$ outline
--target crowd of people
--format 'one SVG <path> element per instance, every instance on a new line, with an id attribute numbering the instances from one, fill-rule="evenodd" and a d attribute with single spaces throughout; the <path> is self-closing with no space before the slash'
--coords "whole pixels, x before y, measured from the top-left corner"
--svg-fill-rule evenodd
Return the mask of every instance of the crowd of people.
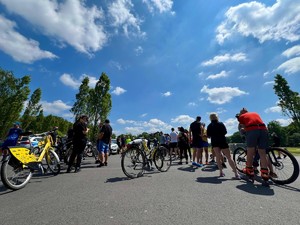
<path id="1" fill-rule="evenodd" d="M 159 137 L 154 144 L 159 144 L 168 147 L 172 156 L 177 157 L 179 161 L 178 164 L 182 164 L 184 159 L 186 164 L 190 162 L 195 166 L 201 166 L 204 164 L 216 163 L 221 177 L 225 176 L 223 170 L 226 165 L 224 163 L 224 155 L 227 160 L 234 174 L 235 180 L 240 178 L 230 152 L 226 137 L 227 131 L 225 125 L 220 121 L 216 113 L 210 113 L 210 124 L 206 127 L 205 123 L 201 123 L 201 117 L 197 116 L 194 122 L 191 123 L 188 130 L 178 126 L 177 131 L 173 128 L 169 134 L 159 133 Z M 266 154 L 266 149 L 268 146 L 268 132 L 267 127 L 257 113 L 249 111 L 243 107 L 236 116 L 239 123 L 238 129 L 245 139 L 247 147 L 247 159 L 246 166 L 243 171 L 246 175 L 253 176 L 254 171 L 258 165 L 253 165 L 254 157 L 257 151 L 260 158 L 260 170 L 261 176 L 264 180 L 268 180 L 270 176 L 276 176 L 268 164 L 268 160 Z M 81 167 L 82 155 L 87 142 L 87 136 L 89 129 L 87 125 L 88 119 L 88 115 L 81 115 L 68 132 L 69 139 L 73 141 L 73 150 L 68 163 L 67 173 L 70 173 L 76 157 L 75 172 L 79 172 Z M 99 134 L 97 138 L 98 159 L 96 161 L 98 167 L 107 166 L 108 164 L 109 147 L 112 135 L 112 128 L 108 119 L 99 124 Z M 8 146 L 15 146 L 22 132 L 19 122 L 15 122 L 14 127 L 8 131 L 7 137 L 2 147 L 3 150 Z M 125 150 L 126 145 L 132 140 L 121 135 L 117 140 L 118 145 L 120 146 L 121 152 Z M 211 139 L 211 161 L 209 161 L 208 140 Z M 56 143 L 57 130 L 56 126 L 52 133 L 53 139 Z M 273 138 L 278 142 L 278 138 L 273 133 Z M 4 150 L 3 154 L 7 154 Z"/>

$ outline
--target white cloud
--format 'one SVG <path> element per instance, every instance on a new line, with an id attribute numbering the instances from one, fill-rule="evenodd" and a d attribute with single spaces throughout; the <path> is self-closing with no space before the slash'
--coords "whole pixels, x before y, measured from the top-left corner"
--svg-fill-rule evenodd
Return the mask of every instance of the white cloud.
<path id="1" fill-rule="evenodd" d="M 64 73 L 64 74 L 59 77 L 61 78 L 59 78 L 61 82 L 67 86 L 69 86 L 73 88 L 73 89 L 77 89 L 80 86 L 81 82 L 73 77 L 69 74 Z"/>
<path id="2" fill-rule="evenodd" d="M 229 87 L 211 88 L 211 89 L 206 86 L 205 84 L 201 90 L 202 93 L 204 93 L 208 94 L 208 96 L 207 100 L 212 103 L 217 104 L 224 104 L 231 101 L 232 99 L 232 98 L 248 94 L 249 93 L 240 90 L 236 87 Z"/>
<path id="3" fill-rule="evenodd" d="M 126 90 L 120 87 L 116 87 L 112 92 L 112 94 L 119 95 L 123 94 L 127 91 Z"/>
<path id="4" fill-rule="evenodd" d="M 185 124 L 187 125 L 194 121 L 195 119 L 191 117 L 188 115 L 180 115 L 175 118 L 172 118 L 171 121 L 173 123 L 181 124 Z"/>
<path id="5" fill-rule="evenodd" d="M 272 81 L 267 81 L 269 82 L 265 82 L 263 85 L 267 86 L 268 85 L 272 85 L 276 82 Z"/>
<path id="6" fill-rule="evenodd" d="M 69 110 L 73 107 L 68 105 L 61 100 L 55 100 L 57 101 L 49 102 L 45 101 L 41 101 L 42 107 L 45 114 L 49 114 L 60 115 L 64 113 L 65 113 L 65 111 Z M 68 115 L 70 115 L 69 113 Z"/>
<path id="7" fill-rule="evenodd" d="M 149 114 L 145 113 L 139 116 L 142 117 L 142 118 L 147 116 Z"/>
<path id="8" fill-rule="evenodd" d="M 115 1 L 111 3 L 108 7 L 108 14 L 111 21 L 111 26 L 115 27 L 117 33 L 120 26 L 121 27 L 124 34 L 128 37 L 131 35 L 137 36 L 141 36 L 142 37 L 146 35 L 146 33 L 142 32 L 140 28 L 140 26 L 142 22 L 143 21 L 131 13 L 131 10 L 133 7 L 131 0 L 115 0 Z"/>
<path id="9" fill-rule="evenodd" d="M 269 108 L 268 108 L 263 111 L 266 113 L 281 113 L 282 111 L 280 106 L 274 106 Z"/>
<path id="10" fill-rule="evenodd" d="M 198 105 L 194 102 L 189 102 L 188 105 L 189 106 L 193 107 Z"/>
<path id="11" fill-rule="evenodd" d="M 105 18 L 102 10 L 97 8 L 96 6 L 88 7 L 85 5 L 85 1 L 73 0 L 58 1 L 56 0 L 45 0 L 41 1 L 31 0 L 27 0 L 25 4 L 20 4 L 20 0 L 1 0 L 1 3 L 5 5 L 8 10 L 22 17 L 32 24 L 35 28 L 39 29 L 43 34 L 55 39 L 62 43 L 66 43 L 74 47 L 77 51 L 89 54 L 91 54 L 103 48 L 108 38 L 101 23 Z"/>
<path id="12" fill-rule="evenodd" d="M 292 119 L 277 119 L 275 120 L 279 122 L 281 126 L 287 126 L 291 124 L 292 123 Z"/>
<path id="13" fill-rule="evenodd" d="M 282 55 L 288 57 L 288 58 L 294 56 L 299 56 L 300 54 L 300 45 L 296 45 L 286 50 L 282 53 Z"/>
<path id="14" fill-rule="evenodd" d="M 171 12 L 171 14 L 175 14 L 174 10 L 173 12 L 172 9 L 173 1 L 171 0 L 143 0 L 143 2 L 147 5 L 150 12 L 154 12 L 155 9 L 158 9 L 160 13 L 169 12 Z"/>
<path id="15" fill-rule="evenodd" d="M 142 54 L 143 52 L 143 48 L 140 46 L 138 46 L 138 47 L 134 49 L 135 54 L 138 56 Z"/>
<path id="16" fill-rule="evenodd" d="M 224 121 L 224 125 L 226 126 L 227 131 L 227 135 L 231 135 L 236 132 L 238 131 L 238 124 L 239 124 L 236 118 L 230 118 Z"/>
<path id="17" fill-rule="evenodd" d="M 224 71 L 219 72 L 221 73 L 215 74 L 210 75 L 206 78 L 207 80 L 212 79 L 212 80 L 224 77 L 227 77 L 229 75 L 228 72 L 227 72 L 223 70 Z"/>
<path id="18" fill-rule="evenodd" d="M 123 68 L 122 65 L 118 62 L 112 60 L 110 61 L 109 62 L 110 67 L 115 68 L 120 71 L 124 69 Z"/>
<path id="19" fill-rule="evenodd" d="M 298 41 L 300 38 L 299 27 L 300 29 L 300 16 L 299 18 L 300 5 L 298 1 L 292 0 L 277 0 L 275 4 L 269 7 L 262 3 L 255 1 L 245 3 L 229 8 L 225 15 L 227 19 L 219 25 L 217 29 L 217 41 L 221 44 L 227 39 L 231 37 L 235 32 L 247 37 L 252 36 L 257 39 L 262 43 L 268 40 L 273 40 L 277 41 L 281 40 L 294 41 Z"/>
<path id="20" fill-rule="evenodd" d="M 221 64 L 225 62 L 235 62 L 246 61 L 247 59 L 246 54 L 242 53 L 237 53 L 233 55 L 226 53 L 228 54 L 220 55 L 216 56 L 212 59 L 201 63 L 202 66 L 212 66 L 217 64 Z"/>
<path id="21" fill-rule="evenodd" d="M 162 96 L 167 97 L 171 96 L 172 94 L 170 91 L 166 91 L 168 92 L 162 93 Z"/>
<path id="22" fill-rule="evenodd" d="M 96 77 L 91 76 L 84 74 L 78 79 L 75 78 L 69 74 L 65 73 L 59 77 L 60 81 L 65 85 L 70 87 L 74 89 L 78 89 L 82 83 L 82 80 L 86 77 L 90 78 L 89 79 L 89 86 L 90 88 L 94 88 L 98 80 Z"/>
<path id="23" fill-rule="evenodd" d="M 12 57 L 16 61 L 26 63 L 32 63 L 38 60 L 45 59 L 53 59 L 58 57 L 52 53 L 48 51 L 41 50 L 39 47 L 39 43 L 33 39 L 29 39 L 25 37 L 16 31 L 17 26 L 14 22 L 7 19 L 0 15 L 0 28 L 1 32 L 0 37 L 0 49 L 4 52 Z"/>
<path id="24" fill-rule="evenodd" d="M 242 75 L 237 78 L 239 79 L 244 79 L 248 77 L 249 76 L 243 75 Z"/>
<path id="25" fill-rule="evenodd" d="M 279 70 L 283 70 L 284 72 L 284 73 L 288 74 L 292 74 L 296 73 L 300 71 L 300 57 L 296 57 L 294 58 L 289 60 L 281 64 L 277 69 Z"/>

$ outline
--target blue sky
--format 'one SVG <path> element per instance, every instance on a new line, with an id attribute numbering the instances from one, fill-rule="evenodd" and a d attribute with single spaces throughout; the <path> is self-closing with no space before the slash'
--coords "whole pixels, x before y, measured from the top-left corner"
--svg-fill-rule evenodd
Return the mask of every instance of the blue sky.
<path id="1" fill-rule="evenodd" d="M 266 123 L 277 119 L 284 127 L 290 123 L 289 118 L 283 116 L 276 104 L 278 99 L 273 90 L 274 76 L 278 73 L 285 77 L 292 90 L 299 92 L 300 70 L 300 2 L 293 0 L 266 0 L 262 1 L 214 0 L 210 1 L 200 0 L 88 0 L 84 1 L 74 0 L 25 0 L 0 0 L 0 65 L 2 69 L 13 71 L 16 77 L 31 75 L 30 89 L 42 88 L 42 103 L 45 115 L 52 114 L 73 120 L 69 110 L 74 103 L 76 93 L 83 77 L 88 76 L 92 87 L 104 71 L 111 79 L 112 110 L 109 116 L 115 134 L 163 131 L 170 132 L 171 127 L 187 127 L 200 114 L 204 123 L 209 124 L 209 113 L 217 112 L 221 121 L 225 123 L 229 134 L 237 132 L 237 122 L 234 116 L 242 107 L 258 112 Z"/>

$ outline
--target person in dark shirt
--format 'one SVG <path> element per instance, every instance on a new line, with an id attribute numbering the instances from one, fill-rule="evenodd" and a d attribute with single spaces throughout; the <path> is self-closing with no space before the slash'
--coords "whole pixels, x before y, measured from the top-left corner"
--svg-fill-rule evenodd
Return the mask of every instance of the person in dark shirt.
<path id="1" fill-rule="evenodd" d="M 100 162 L 98 166 L 97 167 L 107 166 L 108 156 L 109 151 L 109 147 L 111 142 L 112 131 L 112 127 L 110 125 L 110 121 L 107 119 L 106 119 L 103 126 L 101 127 L 98 138 L 99 140 L 98 146 L 98 150 L 100 154 Z"/>
<path id="2" fill-rule="evenodd" d="M 190 124 L 189 133 L 189 139 L 192 140 L 191 146 L 193 149 L 193 160 L 192 158 L 193 163 L 191 164 L 202 166 L 200 157 L 202 150 L 203 152 L 202 140 L 201 135 L 202 137 L 201 130 L 201 125 L 200 120 L 201 122 L 201 117 L 199 116 L 197 116 L 195 121 L 194 122 Z"/>
<path id="3" fill-rule="evenodd" d="M 80 170 L 81 163 L 83 152 L 86 146 L 87 140 L 87 134 L 89 130 L 87 127 L 88 119 L 89 118 L 85 115 L 81 115 L 83 116 L 80 116 L 79 120 L 74 123 L 73 128 L 73 149 L 68 165 L 67 173 L 71 172 L 71 168 L 73 164 L 75 157 L 77 157 L 76 167 L 75 168 L 75 172 L 79 172 Z"/>
<path id="4" fill-rule="evenodd" d="M 216 155 L 216 159 L 217 163 L 220 173 L 220 177 L 226 176 L 223 172 L 222 159 L 222 153 L 225 155 L 232 169 L 235 174 L 235 179 L 240 179 L 240 177 L 238 173 L 237 172 L 236 167 L 232 159 L 227 141 L 225 135 L 227 134 L 227 130 L 225 126 L 222 122 L 219 122 L 218 117 L 216 113 L 211 113 L 210 116 L 211 123 L 208 125 L 207 130 L 207 138 L 211 138 L 211 142 L 212 148 L 213 148 Z"/>

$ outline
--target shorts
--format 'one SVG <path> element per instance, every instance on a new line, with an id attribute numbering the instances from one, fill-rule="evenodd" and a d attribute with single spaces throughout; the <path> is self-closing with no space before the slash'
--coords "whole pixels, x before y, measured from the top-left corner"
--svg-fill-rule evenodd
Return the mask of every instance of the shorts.
<path id="1" fill-rule="evenodd" d="M 203 148 L 204 147 L 208 147 L 209 146 L 208 142 L 204 141 L 202 143 Z"/>
<path id="2" fill-rule="evenodd" d="M 258 149 L 267 149 L 268 147 L 268 130 L 262 129 L 258 130 L 251 130 L 246 132 L 246 141 L 247 147 L 253 148 L 254 147 L 258 147 Z"/>
<path id="3" fill-rule="evenodd" d="M 202 139 L 193 139 L 191 147 L 195 148 L 193 149 L 202 148 L 203 147 L 203 143 Z"/>
<path id="4" fill-rule="evenodd" d="M 97 148 L 100 154 L 101 153 L 107 154 L 109 151 L 109 144 L 104 143 L 103 141 L 99 141 Z"/>
<path id="5" fill-rule="evenodd" d="M 213 142 L 211 143 L 213 148 L 216 147 L 217 147 L 221 149 L 225 149 L 229 148 L 229 146 L 227 142 Z"/>
<path id="6" fill-rule="evenodd" d="M 169 145 L 170 148 L 176 148 L 177 146 L 177 142 L 171 142 Z"/>

